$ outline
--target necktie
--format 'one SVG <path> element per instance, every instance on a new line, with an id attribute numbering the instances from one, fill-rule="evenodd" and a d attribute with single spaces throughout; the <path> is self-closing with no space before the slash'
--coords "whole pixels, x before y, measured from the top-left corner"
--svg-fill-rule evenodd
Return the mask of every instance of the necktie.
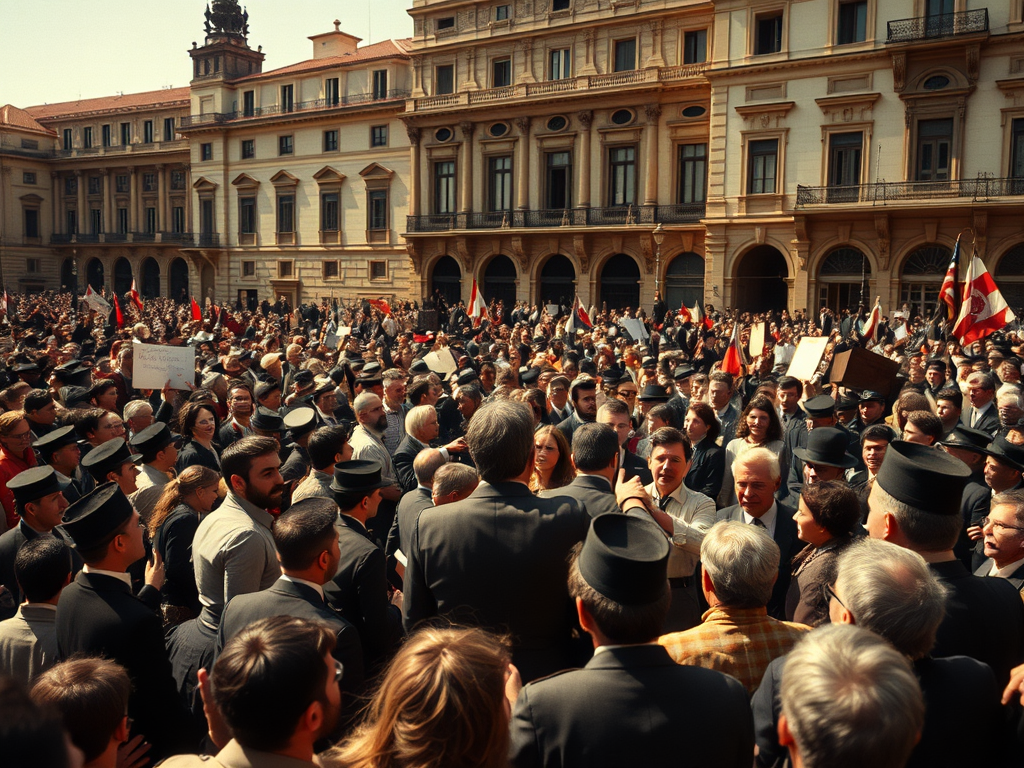
<path id="1" fill-rule="evenodd" d="M 763 529 L 767 529 L 765 523 L 759 518 L 753 518 L 752 523 L 750 523 L 756 527 L 759 527 Z"/>
<path id="2" fill-rule="evenodd" d="M 669 496 L 662 496 L 658 501 L 658 505 L 661 510 L 665 511 L 666 507 L 667 507 L 671 497 Z"/>

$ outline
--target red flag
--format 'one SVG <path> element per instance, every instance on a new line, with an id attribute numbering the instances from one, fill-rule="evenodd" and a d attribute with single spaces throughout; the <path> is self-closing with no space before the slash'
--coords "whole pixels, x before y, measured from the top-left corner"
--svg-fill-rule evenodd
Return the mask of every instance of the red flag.
<path id="1" fill-rule="evenodd" d="M 479 326 L 482 320 L 487 317 L 487 307 L 482 295 L 482 291 L 479 290 L 476 280 L 474 278 L 472 289 L 470 306 L 467 314 L 472 319 L 474 327 Z"/>
<path id="2" fill-rule="evenodd" d="M 940 290 L 940 301 L 948 306 L 947 319 L 952 320 L 957 317 L 956 299 L 960 249 L 960 239 L 962 233 L 958 237 L 953 250 L 952 258 L 942 283 Z"/>
<path id="3" fill-rule="evenodd" d="M 695 305 L 691 318 L 692 322 L 696 325 L 703 325 L 710 330 L 713 326 L 713 321 L 705 315 L 698 299 Z"/>
<path id="4" fill-rule="evenodd" d="M 961 339 L 961 344 L 967 345 L 1003 328 L 1016 318 L 981 260 L 975 255 L 971 261 L 964 286 L 959 317 L 952 333 Z"/>
<path id="5" fill-rule="evenodd" d="M 678 316 L 685 322 L 692 322 L 692 315 L 690 310 L 686 307 L 685 303 L 681 303 L 681 307 L 679 311 Z"/>
<path id="6" fill-rule="evenodd" d="M 736 376 L 742 375 L 743 371 L 743 366 L 750 364 L 743 350 L 739 340 L 740 328 L 740 323 L 738 318 L 734 323 L 730 344 L 724 355 L 721 366 L 721 370 Z"/>
<path id="7" fill-rule="evenodd" d="M 199 305 L 193 296 L 191 299 L 191 314 L 192 320 L 197 321 L 202 321 L 202 313 Z"/>
<path id="8" fill-rule="evenodd" d="M 140 295 L 137 290 L 135 280 L 133 279 L 129 293 L 130 298 L 141 314 L 143 311 L 143 303 Z"/>
<path id="9" fill-rule="evenodd" d="M 864 324 L 861 331 L 861 337 L 875 341 L 881 318 L 880 297 L 878 297 L 874 306 L 870 314 Z"/>
<path id="10" fill-rule="evenodd" d="M 125 323 L 124 317 L 116 292 L 113 296 L 116 315 L 116 322 L 119 329 L 123 327 Z"/>
<path id="11" fill-rule="evenodd" d="M 389 305 L 386 301 L 377 299 L 371 299 L 367 301 L 372 307 L 376 308 L 384 314 L 387 315 L 391 315 L 391 309 Z"/>

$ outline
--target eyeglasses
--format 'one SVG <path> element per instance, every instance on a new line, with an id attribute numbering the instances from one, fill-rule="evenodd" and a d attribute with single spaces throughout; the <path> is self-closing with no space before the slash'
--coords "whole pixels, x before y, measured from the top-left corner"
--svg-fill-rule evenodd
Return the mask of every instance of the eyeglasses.
<path id="1" fill-rule="evenodd" d="M 1018 531 L 1024 531 L 1024 527 L 1013 526 L 991 518 L 992 517 L 984 517 L 980 522 L 982 528 L 984 528 L 991 524 L 993 528 L 997 528 L 1010 529 Z"/>
<path id="2" fill-rule="evenodd" d="M 831 600 L 835 600 L 841 607 L 846 608 L 845 604 L 842 601 L 835 593 L 832 585 L 825 583 L 822 587 L 825 600 L 827 605 Z"/>
<path id="3" fill-rule="evenodd" d="M 340 661 L 336 660 L 334 661 L 335 667 L 335 675 L 334 680 L 336 684 L 340 683 L 344 673 L 344 666 Z"/>
<path id="4" fill-rule="evenodd" d="M 7 436 L 9 440 L 27 440 L 31 439 L 31 430 L 27 430 L 19 433 L 13 433 Z"/>

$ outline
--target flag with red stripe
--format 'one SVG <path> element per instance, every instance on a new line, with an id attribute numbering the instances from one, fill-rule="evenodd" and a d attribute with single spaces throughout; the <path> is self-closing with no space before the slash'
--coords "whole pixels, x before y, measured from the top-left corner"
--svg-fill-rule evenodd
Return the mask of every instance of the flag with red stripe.
<path id="1" fill-rule="evenodd" d="M 953 251 L 951 260 L 941 286 L 939 296 L 940 302 L 947 305 L 947 319 L 951 321 L 958 316 L 956 303 L 960 250 L 960 239 L 962 233 L 957 238 Z"/>
<path id="2" fill-rule="evenodd" d="M 721 370 L 736 376 L 742 375 L 743 371 L 743 367 L 749 365 L 750 362 L 745 353 L 740 342 L 740 323 L 738 319 L 734 323 L 730 344 L 724 355 L 721 366 Z"/>
<path id="3" fill-rule="evenodd" d="M 981 339 L 1002 328 L 1015 319 L 1015 315 L 1010 309 L 983 262 L 975 255 L 971 261 L 964 284 L 959 317 L 952 333 L 961 340 L 961 344 L 965 345 Z"/>
<path id="4" fill-rule="evenodd" d="M 143 313 L 143 303 L 140 295 L 137 289 L 135 280 L 133 279 L 129 293 L 129 296 L 140 313 Z"/>
<path id="5" fill-rule="evenodd" d="M 487 307 L 482 295 L 482 291 L 479 290 L 476 280 L 474 279 L 472 287 L 471 300 L 468 313 L 473 322 L 473 327 L 478 327 L 483 319 L 487 319 Z"/>
<path id="6" fill-rule="evenodd" d="M 116 322 L 119 329 L 123 327 L 125 323 L 125 320 L 116 292 L 113 296 L 116 315 Z"/>
<path id="7" fill-rule="evenodd" d="M 875 341 L 880 323 L 881 319 L 880 297 L 878 297 L 874 306 L 868 317 L 864 322 L 861 331 L 861 337 Z"/>
<path id="8" fill-rule="evenodd" d="M 199 305 L 193 296 L 191 299 L 191 316 L 192 320 L 197 321 L 202 321 L 202 313 L 201 309 Z"/>
<path id="9" fill-rule="evenodd" d="M 692 315 L 690 310 L 686 307 L 685 303 L 681 303 L 681 306 L 678 315 L 684 322 L 692 322 Z"/>

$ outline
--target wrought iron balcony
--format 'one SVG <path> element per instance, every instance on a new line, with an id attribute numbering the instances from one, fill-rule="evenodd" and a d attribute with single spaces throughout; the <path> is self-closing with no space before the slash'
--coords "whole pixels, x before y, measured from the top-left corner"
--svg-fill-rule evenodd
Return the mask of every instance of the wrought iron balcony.
<path id="1" fill-rule="evenodd" d="M 975 201 L 993 198 L 1024 195 L 1024 178 L 996 178 L 981 177 L 973 179 L 944 181 L 881 182 L 852 186 L 832 186 L 814 187 L 798 185 L 796 203 L 798 207 L 838 204 L 882 205 L 897 204 L 901 202 L 935 199 L 967 199 Z"/>
<path id="2" fill-rule="evenodd" d="M 200 233 L 198 236 L 198 247 L 220 247 L 220 240 L 219 233 Z"/>
<path id="3" fill-rule="evenodd" d="M 181 118 L 180 129 L 239 120 L 253 120 L 277 116 L 322 111 L 369 104 L 405 100 L 410 96 L 410 90 L 393 89 L 379 96 L 371 92 L 341 96 L 337 99 L 318 99 L 295 103 L 290 109 L 280 104 L 275 104 L 223 113 L 211 113 L 203 115 L 191 115 Z"/>
<path id="4" fill-rule="evenodd" d="M 984 8 L 956 13 L 926 16 L 889 21 L 887 43 L 906 43 L 927 40 L 947 38 L 987 32 L 989 28 L 988 9 Z"/>
<path id="5" fill-rule="evenodd" d="M 704 217 L 705 207 L 703 203 L 691 204 L 558 209 L 536 209 L 481 213 L 429 214 L 407 217 L 407 233 L 429 233 L 462 230 L 581 227 L 648 225 L 658 223 L 697 223 Z"/>
<path id="6" fill-rule="evenodd" d="M 155 242 L 156 238 L 155 232 L 134 232 L 132 235 L 132 241 L 136 243 L 151 242 Z"/>
<path id="7" fill-rule="evenodd" d="M 173 232 L 161 232 L 161 241 L 165 243 L 187 244 L 191 245 L 194 241 L 193 235 L 189 233 Z"/>

